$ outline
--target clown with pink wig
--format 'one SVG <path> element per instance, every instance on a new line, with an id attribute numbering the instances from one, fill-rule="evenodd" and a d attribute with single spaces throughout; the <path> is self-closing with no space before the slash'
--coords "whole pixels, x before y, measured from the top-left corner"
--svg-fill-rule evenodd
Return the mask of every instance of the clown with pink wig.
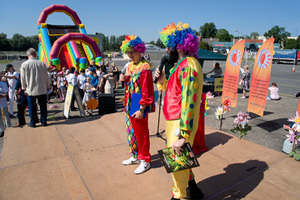
<path id="1" fill-rule="evenodd" d="M 177 24 L 172 23 L 161 30 L 161 39 L 169 55 L 169 59 L 177 60 L 177 65 L 170 70 L 170 75 L 168 81 L 166 79 L 163 71 L 156 70 L 155 76 L 158 78 L 158 88 L 166 90 L 163 107 L 163 111 L 166 121 L 166 127 L 167 147 L 172 147 L 174 154 L 180 155 L 184 144 L 188 142 L 193 145 L 195 135 L 198 128 L 198 125 L 200 113 L 200 106 L 203 84 L 203 74 L 201 66 L 197 59 L 197 55 L 199 40 L 188 24 L 182 24 L 181 22 Z M 189 199 L 203 199 L 203 192 L 198 188 L 191 170 L 188 169 L 172 173 L 173 182 L 172 195 L 173 200 L 186 197 Z M 187 197 L 187 186 L 190 194 Z"/>
<path id="2" fill-rule="evenodd" d="M 154 98 L 154 92 L 152 74 L 151 70 L 153 65 L 148 61 L 142 58 L 141 54 L 145 52 L 145 45 L 139 37 L 132 35 L 124 37 L 125 39 L 122 43 L 121 49 L 124 54 L 126 53 L 132 61 L 128 66 L 125 76 L 125 81 L 126 85 L 125 90 L 125 96 L 124 100 L 125 110 L 127 137 L 130 149 L 131 157 L 128 159 L 123 161 L 122 164 L 125 165 L 139 164 L 139 167 L 135 170 L 135 174 L 140 174 L 150 169 L 151 156 L 149 152 L 150 148 L 148 121 L 148 113 L 153 112 L 155 103 Z M 133 103 L 137 101 L 133 97 L 139 96 L 138 105 Z M 130 110 L 138 106 L 138 110 L 133 113 Z"/>

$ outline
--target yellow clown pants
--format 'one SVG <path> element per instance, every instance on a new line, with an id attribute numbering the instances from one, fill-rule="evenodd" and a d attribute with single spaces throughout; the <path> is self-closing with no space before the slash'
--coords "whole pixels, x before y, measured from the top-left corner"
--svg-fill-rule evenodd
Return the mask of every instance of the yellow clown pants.
<path id="1" fill-rule="evenodd" d="M 177 172 L 172 173 L 173 184 L 172 193 L 173 197 L 179 199 L 187 196 L 186 191 L 187 186 L 190 179 L 190 176 L 193 176 L 191 170 L 187 169 L 188 170 L 184 170 Z M 180 121 L 179 119 L 177 120 L 166 120 L 166 131 L 167 143 L 167 147 L 172 147 L 172 144 L 179 138 L 175 136 L 175 131 L 180 125 Z M 186 142 L 189 142 L 192 147 L 194 140 L 194 138 L 196 130 L 191 132 L 190 137 Z"/>

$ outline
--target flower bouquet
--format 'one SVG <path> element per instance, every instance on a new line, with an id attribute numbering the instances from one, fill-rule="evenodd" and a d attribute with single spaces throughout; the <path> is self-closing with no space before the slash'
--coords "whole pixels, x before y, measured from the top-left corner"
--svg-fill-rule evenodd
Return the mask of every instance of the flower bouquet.
<path id="1" fill-rule="evenodd" d="M 220 120 L 220 130 L 222 130 L 222 123 L 223 115 L 228 111 L 230 111 L 230 107 L 232 103 L 231 102 L 229 99 L 226 99 L 223 103 L 222 105 L 217 108 L 216 109 L 215 115 L 217 120 Z"/>
<path id="2" fill-rule="evenodd" d="M 289 131 L 289 135 L 286 135 L 289 142 L 294 144 L 291 152 L 290 151 L 289 156 L 294 158 L 296 161 L 300 161 L 300 151 L 296 151 L 295 149 L 296 149 L 297 142 L 300 141 L 300 134 L 299 136 L 300 128 L 300 118 L 297 112 L 296 115 L 296 116 L 289 119 L 288 120 L 288 121 L 293 122 L 290 126 L 285 125 L 284 128 Z"/>
<path id="3" fill-rule="evenodd" d="M 239 112 L 234 120 L 234 124 L 235 124 L 234 128 L 230 130 L 231 132 L 240 134 L 239 137 L 240 139 L 247 134 L 248 131 L 251 130 L 251 126 L 248 123 L 251 118 L 250 118 L 249 114 L 241 112 Z"/>

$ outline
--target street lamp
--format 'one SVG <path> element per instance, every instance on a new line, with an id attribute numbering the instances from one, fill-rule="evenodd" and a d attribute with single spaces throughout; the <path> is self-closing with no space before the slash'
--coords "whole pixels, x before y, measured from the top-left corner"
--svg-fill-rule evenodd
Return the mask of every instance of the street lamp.
<path id="1" fill-rule="evenodd" d="M 234 31 L 238 33 L 238 41 L 239 39 L 239 31 L 236 30 Z"/>

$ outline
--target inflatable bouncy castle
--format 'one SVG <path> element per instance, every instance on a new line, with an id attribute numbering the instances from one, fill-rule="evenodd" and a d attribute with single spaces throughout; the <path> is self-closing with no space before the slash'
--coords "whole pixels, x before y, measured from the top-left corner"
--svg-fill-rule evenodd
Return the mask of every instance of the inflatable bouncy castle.
<path id="1" fill-rule="evenodd" d="M 94 60 L 98 66 L 102 55 L 100 50 L 96 43 L 92 38 L 88 37 L 85 28 L 80 19 L 75 11 L 64 5 L 52 5 L 42 11 L 38 20 L 38 27 L 39 45 L 38 47 L 39 59 L 43 62 L 48 66 L 50 66 L 50 60 L 54 66 L 60 70 L 64 67 L 67 69 L 73 66 L 78 70 L 87 68 L 87 67 L 92 60 Z M 62 12 L 69 16 L 75 24 L 73 25 L 52 25 L 46 23 L 47 17 L 54 12 Z"/>

